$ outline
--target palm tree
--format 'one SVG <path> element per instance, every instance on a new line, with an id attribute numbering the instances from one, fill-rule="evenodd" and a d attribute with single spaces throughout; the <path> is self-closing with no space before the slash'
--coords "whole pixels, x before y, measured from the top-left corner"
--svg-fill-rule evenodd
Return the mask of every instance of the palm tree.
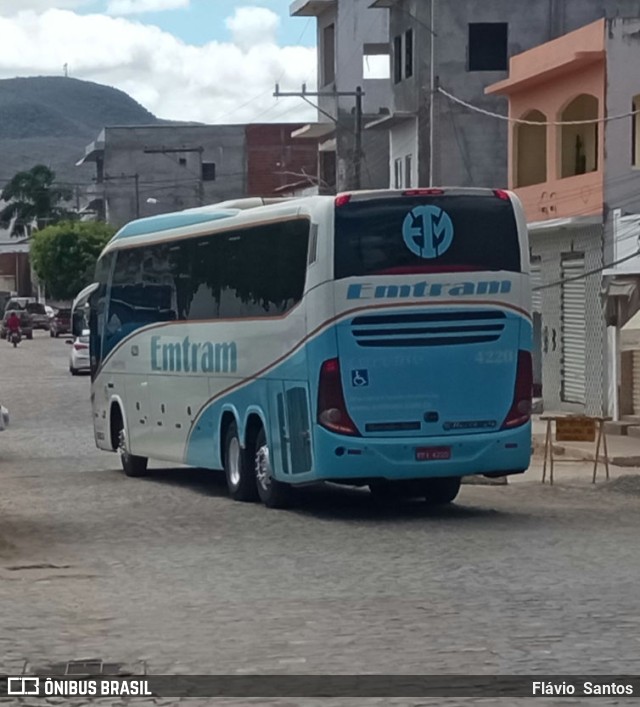
<path id="1" fill-rule="evenodd" d="M 0 194 L 0 200 L 6 204 L 0 211 L 0 228 L 11 228 L 11 235 L 29 237 L 34 227 L 40 229 L 66 218 L 70 218 L 71 214 L 60 202 L 69 201 L 73 195 L 70 190 L 53 186 L 55 179 L 55 172 L 43 165 L 37 165 L 29 170 L 17 173 L 4 188 Z"/>

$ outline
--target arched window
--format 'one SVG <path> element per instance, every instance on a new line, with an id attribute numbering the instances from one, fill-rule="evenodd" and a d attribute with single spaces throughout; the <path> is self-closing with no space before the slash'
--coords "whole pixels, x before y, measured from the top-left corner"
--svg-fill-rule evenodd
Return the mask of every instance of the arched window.
<path id="1" fill-rule="evenodd" d="M 586 124 L 561 126 L 560 134 L 561 138 L 561 177 L 565 178 L 592 172 L 598 170 L 598 122 L 593 122 Z M 575 121 L 596 121 L 598 117 L 599 106 L 597 97 L 586 94 L 581 94 L 570 102 L 560 114 L 560 121 L 564 123 Z"/>
<path id="2" fill-rule="evenodd" d="M 547 126 L 542 123 L 548 122 L 545 114 L 537 110 L 532 110 L 521 116 L 523 120 L 539 123 L 542 125 L 516 124 L 514 128 L 515 162 L 515 172 L 514 179 L 516 187 L 524 187 L 545 182 L 547 178 Z"/>

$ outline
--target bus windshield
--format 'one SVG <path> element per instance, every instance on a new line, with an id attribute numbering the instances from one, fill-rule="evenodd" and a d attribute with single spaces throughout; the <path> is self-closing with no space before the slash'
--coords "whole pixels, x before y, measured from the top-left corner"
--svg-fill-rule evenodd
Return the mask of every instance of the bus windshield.
<path id="1" fill-rule="evenodd" d="M 517 224 L 511 202 L 492 195 L 444 195 L 440 196 L 397 196 L 354 201 L 335 207 L 335 256 L 334 267 L 335 279 L 364 276 L 421 273 L 439 273 L 473 271 L 521 271 L 520 252 Z"/>

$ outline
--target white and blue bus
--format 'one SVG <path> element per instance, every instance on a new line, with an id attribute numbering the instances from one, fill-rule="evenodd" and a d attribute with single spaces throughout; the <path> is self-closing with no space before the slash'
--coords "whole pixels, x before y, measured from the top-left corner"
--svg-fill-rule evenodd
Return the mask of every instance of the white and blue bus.
<path id="1" fill-rule="evenodd" d="M 531 443 L 532 336 L 528 238 L 524 215 L 517 197 L 507 191 L 452 188 L 360 192 L 279 200 L 248 199 L 133 221 L 116 234 L 99 258 L 95 282 L 77 298 L 74 321 L 86 305 L 90 330 L 93 419 L 97 446 L 119 452 L 126 475 L 144 475 L 148 458 L 225 471 L 230 494 L 236 501 L 260 500 L 272 508 L 288 504 L 293 486 L 325 481 L 364 486 L 383 496 L 406 494 L 443 504 L 455 499 L 463 476 L 482 474 L 489 477 L 523 473 L 530 463 Z"/>

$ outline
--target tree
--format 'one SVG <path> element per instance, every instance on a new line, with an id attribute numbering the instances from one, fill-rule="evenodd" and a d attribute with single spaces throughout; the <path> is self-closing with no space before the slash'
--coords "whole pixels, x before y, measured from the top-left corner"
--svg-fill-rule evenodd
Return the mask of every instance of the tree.
<path id="1" fill-rule="evenodd" d="M 102 250 L 114 234 L 116 230 L 107 224 L 96 222 L 62 222 L 35 232 L 32 238 L 30 253 L 33 266 L 39 278 L 45 285 L 47 292 L 52 298 L 62 300 L 71 300 L 86 286 L 93 281 L 96 262 Z"/>
<path id="2" fill-rule="evenodd" d="M 5 228 L 11 227 L 11 235 L 29 237 L 34 226 L 39 229 L 71 217 L 71 212 L 63 207 L 60 203 L 71 200 L 72 196 L 71 190 L 54 186 L 55 172 L 43 165 L 36 165 L 30 170 L 17 173 L 4 188 L 0 194 L 0 200 L 6 202 L 6 206 L 0 210 L 0 227 Z"/>

